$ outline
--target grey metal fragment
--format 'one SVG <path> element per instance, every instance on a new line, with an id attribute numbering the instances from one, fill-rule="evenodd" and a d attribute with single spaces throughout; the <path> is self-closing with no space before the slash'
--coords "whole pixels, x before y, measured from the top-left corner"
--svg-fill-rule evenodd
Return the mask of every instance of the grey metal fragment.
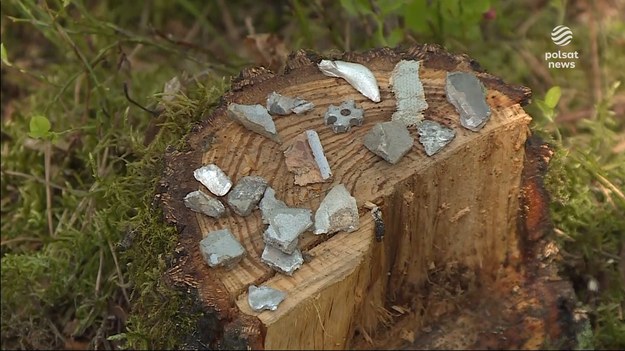
<path id="1" fill-rule="evenodd" d="M 315 224 L 314 234 L 322 234 L 326 233 L 331 234 L 343 230 L 349 232 L 356 230 L 359 225 L 359 215 L 356 200 L 348 191 L 343 184 L 338 184 L 331 189 L 321 203 L 315 214 Z"/>
<path id="2" fill-rule="evenodd" d="M 262 199 L 260 202 L 259 207 L 261 211 L 262 219 L 264 224 L 269 224 L 269 219 L 271 218 L 273 209 L 285 208 L 288 206 L 284 202 L 275 198 L 275 193 L 274 189 L 268 186 L 266 189 Z"/>
<path id="3" fill-rule="evenodd" d="M 323 177 L 317 160 L 316 159 L 308 139 L 308 135 L 304 132 L 291 138 L 290 142 L 284 153 L 285 159 L 285 163 L 289 172 L 294 174 L 294 183 L 298 185 L 303 186 L 313 183 L 318 183 L 326 181 Z"/>
<path id="4" fill-rule="evenodd" d="M 390 121 L 376 124 L 365 136 L 363 140 L 365 147 L 391 164 L 396 164 L 413 146 L 414 140 L 403 123 L 394 121 Z"/>
<path id="5" fill-rule="evenodd" d="M 292 275 L 294 271 L 298 269 L 302 265 L 304 261 L 300 250 L 296 249 L 292 254 L 287 254 L 276 248 L 270 245 L 266 245 L 263 252 L 260 260 L 272 268 L 281 272 L 288 275 Z"/>
<path id="6" fill-rule="evenodd" d="M 188 193 L 184 198 L 184 203 L 186 207 L 196 212 L 202 213 L 208 216 L 215 218 L 219 218 L 224 215 L 225 211 L 225 207 L 219 200 L 212 197 L 202 191 L 198 190 Z"/>
<path id="7" fill-rule="evenodd" d="M 227 201 L 234 212 L 241 216 L 248 216 L 258 204 L 262 197 L 267 187 L 267 181 L 261 177 L 257 176 L 243 176 L 230 192 L 227 197 Z"/>
<path id="8" fill-rule="evenodd" d="M 240 123 L 249 130 L 264 136 L 276 142 L 280 143 L 281 141 L 272 118 L 265 107 L 259 104 L 253 105 L 246 105 L 231 103 L 228 107 L 228 112 L 229 116 Z"/>
<path id="9" fill-rule="evenodd" d="M 285 207 L 283 208 L 277 208 L 273 210 L 269 219 L 269 225 L 263 236 L 265 243 L 271 245 L 287 254 L 292 254 L 297 248 L 299 236 L 313 225 L 312 218 L 312 210 L 301 208 L 291 208 Z"/>
<path id="10" fill-rule="evenodd" d="M 301 114 L 309 111 L 314 108 L 314 104 L 299 97 L 295 98 L 288 97 L 275 92 L 272 92 L 267 99 L 267 109 L 269 113 L 274 114 L 283 115 L 287 115 L 292 113 Z"/>
<path id="11" fill-rule="evenodd" d="M 258 312 L 265 310 L 269 310 L 273 311 L 277 309 L 278 305 L 285 299 L 286 293 L 282 291 L 266 286 L 255 287 L 255 285 L 251 285 L 248 289 L 248 302 L 253 311 Z"/>
<path id="12" fill-rule="evenodd" d="M 169 102 L 173 101 L 176 95 L 177 94 L 181 91 L 182 87 L 182 85 L 178 77 L 179 76 L 174 76 L 174 77 L 165 83 L 164 86 L 162 100 L 168 102 Z"/>
<path id="13" fill-rule="evenodd" d="M 323 74 L 327 76 L 343 78 L 359 92 L 374 102 L 380 102 L 380 94 L 378 84 L 376 79 L 372 72 L 368 68 L 363 65 L 355 63 L 340 61 L 323 60 L 317 65 Z"/>
<path id="14" fill-rule="evenodd" d="M 312 151 L 315 160 L 319 168 L 322 178 L 326 180 L 333 176 L 332 175 L 330 167 L 326 157 L 325 156 L 324 151 L 317 132 L 313 130 L 307 130 L 305 132 L 307 136 L 308 142 Z"/>
<path id="15" fill-rule="evenodd" d="M 460 121 L 462 126 L 473 131 L 479 131 L 487 122 L 491 114 L 491 110 L 486 101 L 485 88 L 481 82 L 474 74 L 465 72 L 448 72 L 446 82 L 446 93 L 448 101 L 454 106 L 460 115 Z"/>
<path id="16" fill-rule="evenodd" d="M 364 110 L 356 106 L 354 100 L 347 100 L 338 106 L 330 105 L 324 116 L 324 121 L 326 125 L 330 125 L 335 134 L 349 131 L 352 126 L 361 126 L 364 120 Z"/>
<path id="17" fill-rule="evenodd" d="M 413 127 L 423 120 L 423 116 L 422 112 L 429 107 L 425 99 L 423 86 L 419 77 L 420 62 L 413 60 L 401 60 L 395 67 L 390 78 L 390 83 L 396 99 L 396 104 L 397 110 L 392 116 L 392 120 L 403 123 L 407 127 Z"/>
<path id="18" fill-rule="evenodd" d="M 230 267 L 239 262 L 245 255 L 245 250 L 232 234 L 229 229 L 223 229 L 208 233 L 206 237 L 200 241 L 200 250 L 203 257 L 207 264 L 211 267 L 222 267 L 220 266 Z"/>
<path id="19" fill-rule="evenodd" d="M 426 154 L 430 157 L 439 151 L 445 146 L 450 143 L 455 136 L 455 132 L 454 130 L 434 121 L 425 120 L 418 126 L 419 142 L 424 146 Z"/>
<path id="20" fill-rule="evenodd" d="M 209 191 L 215 195 L 220 196 L 226 195 L 232 186 L 232 182 L 228 176 L 217 166 L 214 164 L 209 164 L 194 170 L 194 177 L 206 187 Z"/>

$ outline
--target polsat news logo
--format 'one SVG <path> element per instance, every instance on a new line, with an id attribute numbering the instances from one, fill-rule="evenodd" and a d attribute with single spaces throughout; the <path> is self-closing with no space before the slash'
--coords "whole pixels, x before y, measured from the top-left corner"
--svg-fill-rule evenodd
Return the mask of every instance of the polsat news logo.
<path id="1" fill-rule="evenodd" d="M 552 52 L 545 52 L 545 60 L 548 64 L 548 68 L 575 68 L 576 63 L 574 60 L 579 58 L 578 51 L 565 51 L 559 50 Z M 573 40 L 573 33 L 569 27 L 562 25 L 557 25 L 551 32 L 551 39 L 555 45 L 565 47 Z"/>

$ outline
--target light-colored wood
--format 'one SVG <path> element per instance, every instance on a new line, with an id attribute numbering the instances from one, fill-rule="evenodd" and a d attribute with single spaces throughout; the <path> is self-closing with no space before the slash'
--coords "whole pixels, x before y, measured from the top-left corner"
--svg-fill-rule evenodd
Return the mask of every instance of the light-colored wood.
<path id="1" fill-rule="evenodd" d="M 344 80 L 323 76 L 306 55 L 296 55 L 287 73 L 276 77 L 261 69 L 239 79 L 207 122 L 188 136 L 188 150 L 171 156 L 165 185 L 169 190 L 162 198 L 167 220 L 181 227 L 181 260 L 171 274 L 173 280 L 197 290 L 201 305 L 224 322 L 217 330 L 225 330 L 226 323 L 235 336 L 240 325 L 251 338 L 247 344 L 273 349 L 340 349 L 362 344 L 354 340 L 373 340 L 395 321 L 398 311 L 418 325 L 440 317 L 440 309 L 426 304 L 421 291 L 430 284 L 430 272 L 451 262 L 466 268 L 482 285 L 494 280 L 500 275 L 502 263 L 519 256 L 516 227 L 525 143 L 530 119 L 519 104 L 527 98 L 527 90 L 508 86 L 487 73 L 475 72 L 487 88 L 487 101 L 492 110 L 492 117 L 481 131 L 473 132 L 460 127 L 458 114 L 445 97 L 444 83 L 448 69 L 471 71 L 474 64 L 465 57 L 450 56 L 425 46 L 400 54 L 388 50 L 344 57 L 366 64 L 378 79 L 382 101 L 376 104 L 361 95 Z M 298 244 L 308 261 L 290 277 L 276 273 L 259 260 L 264 247 L 262 236 L 264 228 L 258 209 L 245 218 L 230 212 L 222 218 L 214 219 L 186 210 L 180 202 L 186 193 L 203 187 L 189 176 L 193 169 L 208 163 L 215 163 L 236 182 L 244 175 L 261 175 L 276 192 L 276 197 L 290 206 L 311 208 L 314 212 L 333 184 L 342 183 L 356 199 L 360 216 L 360 228 L 355 232 L 316 236 L 306 231 Z M 429 107 L 423 115 L 455 129 L 457 137 L 434 157 L 426 156 L 415 129 L 409 131 L 416 141 L 411 151 L 394 166 L 365 149 L 362 139 L 376 123 L 388 121 L 395 110 L 395 101 L 388 83 L 393 67 L 404 56 L 425 57 L 420 73 Z M 244 128 L 225 114 L 227 103 L 263 104 L 271 91 L 312 101 L 316 108 L 305 115 L 274 116 L 274 120 L 283 143 L 279 144 Z M 298 186 L 286 166 L 284 154 L 291 140 L 309 128 L 317 131 L 333 174 L 332 182 Z M 201 236 L 227 226 L 246 249 L 247 256 L 232 269 L 209 269 L 202 261 L 197 245 Z M 365 110 L 364 125 L 353 127 L 348 133 L 335 134 L 323 123 L 323 115 L 330 104 L 338 104 L 351 98 Z M 247 287 L 264 284 L 286 291 L 288 295 L 276 311 L 252 312 L 247 303 Z M 375 203 L 381 208 L 386 229 L 383 242 L 376 242 L 373 221 L 366 202 Z"/>
<path id="2" fill-rule="evenodd" d="M 283 152 L 289 140 L 308 129 L 318 132 L 336 182 L 344 183 L 357 200 L 363 222 L 359 231 L 349 234 L 341 233 L 326 241 L 310 233 L 304 234 L 299 247 L 314 257 L 291 277 L 275 273 L 258 259 L 264 247 L 262 236 L 264 228 L 258 211 L 245 218 L 232 213 L 218 221 L 198 214 L 196 218 L 203 234 L 228 226 L 246 249 L 248 256 L 232 270 L 218 269 L 215 274 L 242 312 L 258 316 L 266 328 L 265 347 L 272 349 L 293 348 L 343 348 L 348 346 L 354 331 L 374 335 L 377 324 L 385 319 L 387 301 L 409 301 L 426 278 L 427 267 L 454 259 L 493 279 L 506 255 L 515 252 L 515 221 L 518 205 L 517 197 L 523 160 L 523 150 L 529 118 L 518 105 L 496 90 L 488 90 L 488 101 L 493 111 L 491 121 L 477 134 L 460 127 L 457 114 L 444 97 L 444 71 L 421 68 L 421 76 L 430 108 L 424 116 L 451 126 L 457 133 L 455 140 L 436 156 L 427 158 L 419 142 L 397 165 L 390 165 L 365 149 L 362 138 L 375 123 L 389 120 L 396 104 L 387 83 L 394 64 L 390 62 L 376 62 L 373 69 L 381 89 L 382 103 L 375 104 L 363 97 L 343 80 L 325 77 L 313 71 L 299 84 L 272 87 L 281 94 L 301 97 L 315 103 L 316 108 L 308 114 L 275 117 L 277 129 L 285 143 L 281 145 L 247 130 L 224 115 L 216 116 L 214 124 L 221 126 L 215 131 L 212 146 L 202 157 L 203 164 L 216 163 L 235 181 L 245 175 L 259 175 L 265 178 L 288 205 L 316 209 L 332 184 L 313 184 L 303 187 L 294 185 L 294 177 L 286 168 Z M 323 115 L 329 104 L 337 104 L 351 98 L 365 109 L 365 123 L 345 134 L 336 134 L 323 124 Z M 247 304 L 246 290 L 249 285 L 263 283 L 279 288 L 289 294 L 277 311 L 253 313 Z M 381 205 L 387 229 L 383 243 L 375 243 L 370 213 L 363 205 L 366 200 Z M 249 104 L 265 102 L 247 99 L 245 94 L 235 102 Z M 271 91 L 261 83 L 251 88 Z M 411 130 L 413 137 L 418 140 L 417 131 Z"/>
<path id="3" fill-rule="evenodd" d="M 506 117 L 498 116 L 499 127 L 487 130 L 469 145 L 457 145 L 433 162 L 412 165 L 415 173 L 394 185 L 395 189 L 381 199 L 386 228 L 384 243 L 375 243 L 371 217 L 366 210 L 361 218 L 365 224 L 356 232 L 339 234 L 310 250 L 314 258 L 291 277 L 276 275 L 265 283 L 287 292 L 288 296 L 278 310 L 255 314 L 247 307 L 247 294 L 241 294 L 236 304 L 243 312 L 257 315 L 267 328 L 265 347 L 272 349 L 295 348 L 345 348 L 355 330 L 374 336 L 376 326 L 387 316 L 386 295 L 399 304 L 407 302 L 411 306 L 418 306 L 420 301 L 412 301 L 415 292 L 427 277 L 428 267 L 454 261 L 468 266 L 475 271 L 487 273 L 486 280 L 492 280 L 507 255 L 517 255 L 515 221 L 518 205 L 518 194 L 523 157 L 522 147 L 525 137 L 527 117 L 512 107 Z"/>

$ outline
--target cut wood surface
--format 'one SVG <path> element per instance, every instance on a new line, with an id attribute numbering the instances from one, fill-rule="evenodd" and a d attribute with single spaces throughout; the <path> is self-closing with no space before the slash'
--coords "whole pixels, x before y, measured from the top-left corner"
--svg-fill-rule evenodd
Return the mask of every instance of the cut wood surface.
<path id="1" fill-rule="evenodd" d="M 381 103 L 373 103 L 342 79 L 324 76 L 315 65 L 322 58 L 302 50 L 291 55 L 284 74 L 276 75 L 262 68 L 245 70 L 235 81 L 219 107 L 188 135 L 186 149 L 169 152 L 159 197 L 167 220 L 179 227 L 180 241 L 175 262 L 168 275 L 171 280 L 196 292 L 200 303 L 213 321 L 203 340 L 222 347 L 237 345 L 273 349 L 335 349 L 378 346 L 398 316 L 409 316 L 411 326 L 422 326 L 438 320 L 454 309 L 437 310 L 423 298 L 432 285 L 432 274 L 453 267 L 463 270 L 464 290 L 472 290 L 498 282 L 511 262 L 522 262 L 520 233 L 517 227 L 529 116 L 520 107 L 530 99 L 528 88 L 508 85 L 496 77 L 481 71 L 476 63 L 465 56 L 449 55 L 437 47 L 425 45 L 403 50 L 379 49 L 360 54 L 350 53 L 331 58 L 364 64 L 374 73 L 380 87 Z M 310 231 L 303 234 L 299 245 L 307 262 L 291 276 L 276 273 L 259 259 L 265 245 L 262 234 L 265 228 L 258 210 L 244 218 L 230 211 L 223 218 L 215 219 L 185 209 L 182 200 L 187 193 L 204 187 L 193 178 L 193 170 L 210 162 L 217 165 L 235 182 L 245 175 L 262 176 L 276 192 L 276 197 L 290 206 L 303 207 L 316 211 L 321 201 L 334 184 L 343 183 L 358 202 L 361 226 L 355 232 L 316 236 Z M 420 75 L 429 107 L 423 115 L 456 131 L 456 138 L 434 157 L 427 157 L 414 128 L 409 131 L 416 141 L 410 152 L 394 166 L 365 149 L 362 138 L 376 123 L 388 121 L 395 110 L 395 100 L 389 86 L 390 73 L 401 59 L 422 61 Z M 267 96 L 273 91 L 313 102 L 316 108 L 303 115 L 273 116 L 282 144 L 250 131 L 228 117 L 226 110 L 229 103 L 265 105 Z M 445 97 L 445 73 L 457 71 L 474 71 L 487 89 L 487 101 L 492 111 L 491 118 L 479 132 L 469 131 L 460 125 L 458 113 Z M 317 131 L 333 174 L 333 181 L 302 186 L 294 184 L 294 175 L 288 171 L 283 154 L 294 138 L 309 128 Z M 246 249 L 247 256 L 233 268 L 208 268 L 199 251 L 199 241 L 210 232 L 228 227 Z M 322 121 L 329 104 L 337 105 L 350 98 L 365 110 L 364 124 L 337 135 Z M 275 311 L 253 312 L 247 302 L 247 287 L 263 284 L 286 291 L 287 297 Z M 368 201 L 381 207 L 386 229 L 383 242 L 375 241 L 374 225 L 370 212 L 363 204 Z"/>

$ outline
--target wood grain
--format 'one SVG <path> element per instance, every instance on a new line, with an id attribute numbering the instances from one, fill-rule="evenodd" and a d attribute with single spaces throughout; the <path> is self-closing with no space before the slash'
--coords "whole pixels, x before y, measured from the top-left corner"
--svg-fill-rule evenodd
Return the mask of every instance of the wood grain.
<path id="1" fill-rule="evenodd" d="M 520 107 L 529 100 L 529 89 L 508 85 L 482 70 L 469 57 L 452 55 L 428 45 L 403 50 L 380 49 L 361 54 L 347 53 L 337 58 L 368 65 L 378 80 L 382 101 L 376 104 L 368 100 L 342 79 L 326 77 L 317 70 L 316 63 L 321 58 L 312 53 L 300 51 L 291 55 L 284 74 L 276 75 L 262 68 L 246 70 L 237 78 L 217 109 L 188 136 L 186 150 L 172 152 L 168 157 L 162 196 L 166 220 L 181 227 L 181 247 L 190 258 L 180 270 L 195 282 L 201 302 L 228 324 L 254 317 L 261 323 L 255 337 L 264 348 L 349 348 L 356 334 L 374 337 L 388 321 L 391 304 L 419 305 L 419 291 L 427 284 L 429 267 L 453 261 L 468 267 L 484 284 L 497 279 L 500 266 L 511 257 L 518 256 L 516 221 L 519 204 L 518 198 L 530 117 Z M 181 199 L 189 192 L 203 187 L 192 179 L 193 169 L 214 162 L 235 182 L 245 175 L 263 176 L 276 191 L 276 197 L 290 206 L 305 207 L 316 210 L 324 196 L 335 183 L 343 183 L 356 199 L 361 217 L 361 228 L 355 232 L 316 236 L 309 232 L 303 234 L 299 246 L 311 259 L 290 277 L 276 273 L 261 262 L 263 225 L 258 210 L 247 217 L 239 217 L 231 211 L 224 218 L 214 219 L 185 210 Z M 402 59 L 422 60 L 420 75 L 429 107 L 423 116 L 454 128 L 457 137 L 437 155 L 428 158 L 421 144 L 416 141 L 411 151 L 394 166 L 366 150 L 362 142 L 364 135 L 377 123 L 390 120 L 396 104 L 388 83 L 394 65 Z M 265 104 L 267 95 L 273 91 L 313 102 L 316 108 L 304 115 L 274 116 L 274 122 L 283 142 L 279 144 L 249 131 L 227 117 L 226 108 L 229 103 Z M 446 73 L 451 70 L 474 71 L 487 88 L 487 102 L 492 110 L 492 117 L 482 130 L 474 133 L 460 126 L 458 113 L 446 99 L 444 87 Z M 283 153 L 291 140 L 309 128 L 317 131 L 333 174 L 333 182 L 297 186 L 286 166 Z M 211 231 L 228 227 L 246 249 L 248 255 L 233 269 L 209 269 L 200 258 L 197 242 Z M 363 126 L 354 127 L 347 133 L 336 134 L 323 124 L 323 115 L 330 104 L 338 104 L 351 98 L 365 110 Z M 254 313 L 248 308 L 246 292 L 249 285 L 262 283 L 284 290 L 289 295 L 276 311 Z M 367 200 L 382 207 L 386 228 L 384 241 L 376 243 L 370 211 L 363 206 Z M 410 130 L 411 135 L 418 141 L 417 130 Z"/>

